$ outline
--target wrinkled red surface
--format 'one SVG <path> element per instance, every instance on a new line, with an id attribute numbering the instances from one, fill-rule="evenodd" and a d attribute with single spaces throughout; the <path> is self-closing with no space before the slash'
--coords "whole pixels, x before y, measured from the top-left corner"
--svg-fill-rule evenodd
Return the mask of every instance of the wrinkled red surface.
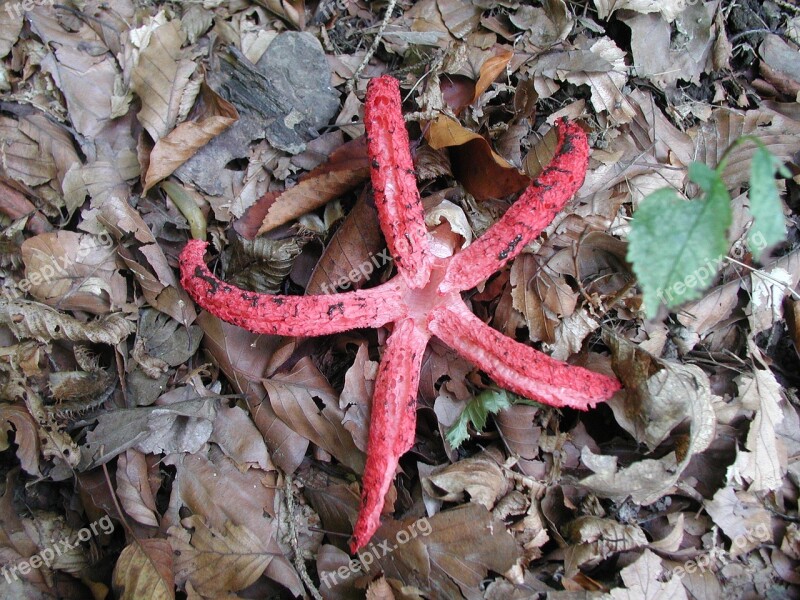
<path id="1" fill-rule="evenodd" d="M 557 122 L 559 142 L 556 157 L 498 222 L 467 249 L 449 258 L 436 258 L 431 252 L 422 207 L 413 174 L 408 137 L 402 117 L 398 82 L 385 75 L 370 82 L 365 116 L 373 182 L 382 230 L 396 261 L 399 275 L 379 287 L 349 293 L 300 297 L 259 294 L 242 290 L 213 277 L 203 261 L 206 242 L 190 241 L 180 256 L 181 283 L 200 306 L 227 321 L 257 332 L 297 336 L 319 335 L 392 323 L 394 328 L 386 344 L 375 385 L 366 463 L 362 487 L 362 505 L 351 542 L 353 553 L 367 543 L 380 524 L 380 513 L 400 458 L 414 442 L 416 400 L 422 356 L 430 336 L 434 334 L 509 390 L 549 405 L 585 410 L 609 398 L 621 385 L 613 378 L 561 362 L 503 335 L 476 318 L 461 298 L 461 292 L 474 287 L 519 254 L 525 245 L 539 235 L 583 183 L 589 152 L 586 136 L 576 124 Z"/>

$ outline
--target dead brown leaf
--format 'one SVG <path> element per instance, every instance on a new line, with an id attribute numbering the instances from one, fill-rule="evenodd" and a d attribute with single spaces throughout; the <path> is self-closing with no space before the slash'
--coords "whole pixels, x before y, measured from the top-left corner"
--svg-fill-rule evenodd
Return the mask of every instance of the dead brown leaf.
<path id="1" fill-rule="evenodd" d="M 344 413 L 339 407 L 337 395 L 325 378 L 314 365 L 309 357 L 303 357 L 289 373 L 279 373 L 264 381 L 271 405 L 277 416 L 294 431 L 317 445 L 357 472 L 362 472 L 364 463 L 364 454 L 357 449 L 350 434 L 343 425 Z M 322 404 L 321 408 L 317 406 L 317 402 Z"/>
<path id="2" fill-rule="evenodd" d="M 146 596 L 155 600 L 171 600 L 175 598 L 174 586 L 175 582 L 173 571 L 173 549 L 167 539 L 155 538 L 136 539 L 123 550 L 115 566 L 113 582 L 117 593 L 122 597 L 139 597 Z"/>
<path id="3" fill-rule="evenodd" d="M 565 564 L 565 574 L 570 577 L 578 573 L 579 566 L 593 567 L 614 554 L 640 548 L 647 544 L 647 538 L 644 532 L 637 524 L 624 524 L 608 519 L 591 516 L 584 516 L 571 521 L 564 529 L 564 535 L 570 546 L 566 549 Z"/>
<path id="4" fill-rule="evenodd" d="M 66 231 L 59 231 L 28 238 L 22 245 L 21 251 L 25 267 L 25 280 L 30 294 L 40 301 L 62 310 L 77 310 L 98 314 L 104 314 L 122 308 L 127 302 L 127 284 L 118 271 L 116 250 L 109 236 L 102 237 Z"/>
<path id="5" fill-rule="evenodd" d="M 464 595 L 471 595 L 488 571 L 506 572 L 517 559 L 518 552 L 513 539 L 501 522 L 496 519 L 482 505 L 470 503 L 421 520 L 386 521 L 361 554 L 366 573 L 372 573 L 379 567 L 389 580 L 395 579 L 442 598 L 458 598 Z M 364 557 L 371 552 L 376 559 L 368 564 Z M 382 551 L 386 541 L 393 550 L 388 554 Z M 396 543 L 409 537 L 406 543 Z"/>
<path id="6" fill-rule="evenodd" d="M 149 472 L 145 453 L 129 448 L 125 453 L 121 454 L 117 462 L 116 477 L 116 492 L 122 506 L 128 515 L 139 523 L 153 527 L 158 527 L 157 509 L 155 499 L 155 494 L 161 482 L 159 478 L 150 479 Z"/>
<path id="7" fill-rule="evenodd" d="M 365 138 L 358 138 L 341 147 L 332 153 L 327 161 L 301 178 L 297 185 L 282 192 L 270 192 L 251 207 L 243 217 L 234 224 L 236 230 L 247 239 L 261 234 L 317 208 L 338 197 L 366 179 L 369 173 L 369 164 L 367 159 Z"/>
<path id="8" fill-rule="evenodd" d="M 423 488 L 429 496 L 443 502 L 453 502 L 462 503 L 468 498 L 470 502 L 475 502 L 484 506 L 490 510 L 495 506 L 496 502 L 508 492 L 510 483 L 499 463 L 502 459 L 498 452 L 487 451 L 472 457 L 459 461 L 442 469 L 427 477 L 422 478 Z"/>
<path id="9" fill-rule="evenodd" d="M 181 29 L 179 20 L 173 20 L 157 27 L 151 34 L 146 45 L 142 48 L 136 65 L 131 73 L 131 86 L 141 100 L 142 106 L 137 118 L 150 135 L 153 141 L 157 142 L 166 136 L 176 125 L 183 105 L 191 106 L 198 87 L 189 86 L 190 79 L 196 70 L 196 64 L 182 56 L 181 48 L 186 40 L 186 33 Z"/>
<path id="10" fill-rule="evenodd" d="M 200 515 L 194 515 L 183 520 L 182 524 L 184 528 L 173 527 L 169 530 L 170 544 L 175 550 L 175 574 L 176 582 L 180 587 L 190 582 L 193 589 L 202 596 L 210 598 L 218 597 L 222 594 L 241 590 L 252 584 L 259 578 L 273 558 L 271 544 L 243 526 L 226 522 L 223 530 L 215 531 L 208 527 Z"/>
<path id="11" fill-rule="evenodd" d="M 267 397 L 266 391 L 260 382 L 264 376 L 266 366 L 282 339 L 274 336 L 258 335 L 224 322 L 206 312 L 202 312 L 197 322 L 203 328 L 207 348 L 238 393 L 244 394 L 254 423 L 265 440 L 273 462 L 285 472 L 291 474 L 301 463 L 308 446 L 308 440 L 295 432 L 278 417 Z"/>
<path id="12" fill-rule="evenodd" d="M 228 526 L 237 526 L 252 533 L 273 560 L 268 560 L 265 575 L 285 586 L 298 596 L 303 588 L 298 576 L 278 544 L 278 528 L 275 492 L 277 481 L 276 474 L 250 469 L 244 473 L 240 471 L 235 463 L 218 452 L 211 450 L 209 457 L 199 454 L 170 455 L 164 461 L 176 467 L 177 473 L 170 500 L 170 507 L 165 517 L 166 522 L 177 527 L 180 521 L 178 513 L 184 506 L 199 518 L 203 518 L 208 528 L 218 532 L 224 532 Z"/>
<path id="13" fill-rule="evenodd" d="M 454 175 L 469 193 L 479 201 L 494 198 L 502 198 L 518 192 L 527 187 L 530 180 L 492 150 L 489 144 L 482 136 L 463 127 L 460 123 L 440 114 L 430 125 L 426 132 L 426 138 L 433 149 L 449 148 Z"/>
<path id="14" fill-rule="evenodd" d="M 221 97 L 205 84 L 201 84 L 198 104 L 188 120 L 182 123 L 156 141 L 149 158 L 149 166 L 144 176 L 144 193 L 157 183 L 170 175 L 211 140 L 232 125 L 239 117 L 235 107 Z"/>
<path id="15" fill-rule="evenodd" d="M 380 252 L 385 246 L 377 218 L 377 213 L 374 204 L 362 193 L 342 224 L 336 231 L 317 262 L 306 287 L 306 294 L 332 293 L 335 289 L 348 290 L 361 289 L 373 273 L 386 266 L 392 260 L 387 251 Z"/>

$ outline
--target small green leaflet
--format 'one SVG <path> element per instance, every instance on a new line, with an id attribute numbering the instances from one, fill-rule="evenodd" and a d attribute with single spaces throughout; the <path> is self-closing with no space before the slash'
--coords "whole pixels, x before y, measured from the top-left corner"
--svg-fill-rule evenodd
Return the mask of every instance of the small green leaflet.
<path id="1" fill-rule="evenodd" d="M 748 239 L 748 244 L 755 258 L 759 260 L 764 249 L 784 239 L 786 234 L 786 225 L 781 203 L 774 178 L 776 170 L 784 177 L 792 177 L 787 168 L 778 161 L 763 145 L 759 145 L 752 159 L 749 196 L 750 211 L 754 218 L 754 222 L 749 232 Z"/>
<path id="2" fill-rule="evenodd" d="M 470 400 L 456 421 L 448 430 L 446 435 L 448 442 L 453 449 L 457 449 L 469 436 L 468 425 L 472 424 L 476 431 L 481 432 L 485 426 L 489 414 L 495 414 L 516 404 L 526 404 L 537 405 L 539 404 L 502 389 L 490 389 L 485 390 Z"/>
<path id="3" fill-rule="evenodd" d="M 726 232 L 731 223 L 730 196 L 718 174 L 702 163 L 692 163 L 688 174 L 705 192 L 705 196 L 691 201 L 681 200 L 672 189 L 658 190 L 643 200 L 635 214 L 630 232 L 627 259 L 631 262 L 642 289 L 647 318 L 653 318 L 662 302 L 669 307 L 676 306 L 687 300 L 699 297 L 700 289 L 712 281 L 728 248 Z"/>
<path id="4" fill-rule="evenodd" d="M 700 197 L 689 201 L 682 200 L 673 189 L 656 190 L 642 201 L 632 220 L 627 259 L 631 262 L 643 293 L 644 307 L 647 319 L 655 316 L 661 303 L 671 308 L 698 297 L 712 282 L 727 254 L 730 245 L 726 234 L 732 220 L 730 196 L 722 178 L 726 163 L 724 156 L 715 170 L 701 163 L 691 163 L 688 177 L 704 191 Z M 775 178 L 775 171 L 788 178 L 788 171 L 756 138 L 746 136 L 739 139 L 734 146 L 751 140 L 758 146 L 751 163 L 750 192 L 750 208 L 754 221 L 749 233 L 748 243 L 756 259 L 760 259 L 763 249 L 785 239 L 786 226 Z"/>

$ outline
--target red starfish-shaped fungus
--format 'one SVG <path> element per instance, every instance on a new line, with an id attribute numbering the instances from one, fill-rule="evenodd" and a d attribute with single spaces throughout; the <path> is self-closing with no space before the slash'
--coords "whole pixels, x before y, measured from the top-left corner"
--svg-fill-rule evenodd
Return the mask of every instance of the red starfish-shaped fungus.
<path id="1" fill-rule="evenodd" d="M 582 184 L 588 163 L 588 144 L 584 132 L 575 124 L 558 121 L 558 150 L 553 160 L 496 224 L 465 250 L 443 259 L 432 253 L 414 173 L 397 80 L 386 75 L 371 81 L 367 92 L 365 117 L 372 180 L 380 224 L 400 275 L 375 288 L 331 295 L 295 296 L 261 294 L 243 290 L 215 278 L 203 261 L 206 241 L 191 240 L 180 255 L 181 283 L 200 306 L 226 321 L 258 333 L 292 336 L 317 336 L 361 328 L 377 328 L 392 322 L 394 328 L 387 342 L 376 378 L 362 491 L 362 504 L 350 546 L 354 552 L 368 541 L 379 526 L 384 497 L 391 484 L 401 455 L 411 448 L 415 434 L 416 401 L 422 357 L 430 337 L 434 335 L 511 391 L 552 406 L 585 409 L 609 398 L 620 386 L 615 379 L 556 360 L 536 350 L 506 337 L 477 318 L 462 299 L 461 292 L 473 288 L 511 260 L 548 225 Z"/>

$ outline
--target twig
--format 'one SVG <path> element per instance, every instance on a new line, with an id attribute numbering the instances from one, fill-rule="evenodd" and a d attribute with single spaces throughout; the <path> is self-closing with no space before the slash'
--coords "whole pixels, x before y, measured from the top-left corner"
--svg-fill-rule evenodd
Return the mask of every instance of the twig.
<path id="1" fill-rule="evenodd" d="M 389 0 L 384 17 L 377 33 L 371 45 L 362 61 L 347 84 L 347 89 L 348 93 L 353 93 L 356 88 L 358 78 L 366 66 L 377 49 L 396 4 L 396 0 Z"/>
<path id="2" fill-rule="evenodd" d="M 292 476 L 285 472 L 285 492 L 287 512 L 286 520 L 289 532 L 289 541 L 294 553 L 294 565 L 304 583 L 312 596 L 316 600 L 324 600 L 308 574 L 304 561 L 299 549 L 297 532 L 294 521 L 294 500 L 292 488 Z"/>

